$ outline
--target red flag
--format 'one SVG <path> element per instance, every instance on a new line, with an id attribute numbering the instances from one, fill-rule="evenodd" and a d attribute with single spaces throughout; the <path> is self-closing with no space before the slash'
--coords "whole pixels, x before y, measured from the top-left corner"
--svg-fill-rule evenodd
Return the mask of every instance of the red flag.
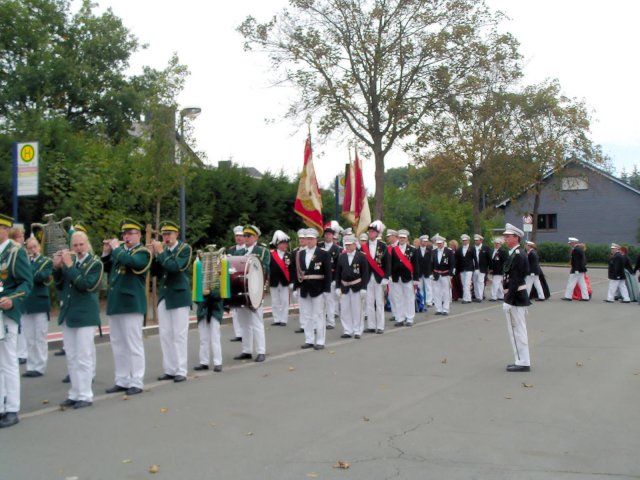
<path id="1" fill-rule="evenodd" d="M 351 162 L 348 169 L 345 187 L 345 192 L 342 213 L 345 218 L 351 222 L 356 234 L 364 233 L 371 222 L 370 210 L 364 185 L 361 164 L 356 150 L 355 157 L 355 162 Z"/>
<path id="2" fill-rule="evenodd" d="M 315 228 L 320 232 L 323 232 L 322 209 L 322 200 L 315 173 L 312 157 L 311 139 L 309 135 L 305 143 L 304 158 L 304 164 L 300 179 L 294 208 L 294 212 L 302 217 L 305 224 L 310 227 Z"/>

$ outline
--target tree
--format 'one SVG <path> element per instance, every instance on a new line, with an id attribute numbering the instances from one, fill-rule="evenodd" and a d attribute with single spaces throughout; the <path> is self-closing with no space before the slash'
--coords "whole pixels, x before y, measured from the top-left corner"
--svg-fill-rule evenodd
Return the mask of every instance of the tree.
<path id="1" fill-rule="evenodd" d="M 319 129 L 322 134 L 348 130 L 373 151 L 376 185 L 374 217 L 383 218 L 385 156 L 399 140 L 412 135 L 417 124 L 441 106 L 443 99 L 462 88 L 465 76 L 481 62 L 484 50 L 479 32 L 493 28 L 498 18 L 490 13 L 482 1 L 469 0 L 315 0 L 291 0 L 291 7 L 267 23 L 259 23 L 249 16 L 238 29 L 246 40 L 245 48 L 259 47 L 269 55 L 274 68 L 282 74 L 282 80 L 295 86 L 300 96 L 290 107 L 288 116 L 302 118 L 314 114 L 320 116 Z"/>
<path id="2" fill-rule="evenodd" d="M 517 41 L 507 34 L 494 33 L 484 43 L 484 61 L 464 79 L 464 95 L 451 95 L 447 100 L 443 109 L 430 121 L 421 123 L 415 143 L 410 149 L 416 154 L 418 164 L 429 164 L 440 172 L 440 176 L 458 176 L 464 186 L 462 194 L 471 199 L 473 232 L 481 233 L 481 213 L 487 201 L 496 200 L 489 197 L 502 175 L 502 163 L 508 144 L 510 108 L 506 93 L 521 76 Z"/>
<path id="3" fill-rule="evenodd" d="M 531 188 L 534 194 L 533 219 L 534 228 L 531 238 L 535 241 L 537 230 L 537 216 L 539 211 L 540 197 L 546 175 L 552 171 L 559 172 L 569 158 L 574 157 L 601 164 L 606 161 L 599 148 L 592 143 L 588 136 L 590 125 L 590 116 L 584 102 L 563 96 L 558 80 L 551 80 L 538 85 L 527 86 L 523 91 L 513 95 L 512 100 L 515 107 L 512 111 L 513 116 L 511 133 L 513 140 L 511 156 L 519 161 L 520 184 L 524 188 Z"/>

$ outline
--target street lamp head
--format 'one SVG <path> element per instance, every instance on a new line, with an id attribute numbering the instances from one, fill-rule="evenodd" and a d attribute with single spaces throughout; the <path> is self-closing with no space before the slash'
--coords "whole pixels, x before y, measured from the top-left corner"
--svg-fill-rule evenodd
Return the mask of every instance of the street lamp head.
<path id="1" fill-rule="evenodd" d="M 194 118 L 198 116 L 201 112 L 203 110 L 199 107 L 184 107 L 180 112 L 180 116 L 183 118 Z"/>

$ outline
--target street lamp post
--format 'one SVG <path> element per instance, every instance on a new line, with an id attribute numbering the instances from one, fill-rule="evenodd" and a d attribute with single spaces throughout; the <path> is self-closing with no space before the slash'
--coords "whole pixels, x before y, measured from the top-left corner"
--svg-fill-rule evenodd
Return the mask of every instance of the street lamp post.
<path id="1" fill-rule="evenodd" d="M 185 174 L 182 173 L 179 197 L 179 210 L 180 232 L 181 240 L 184 242 L 186 238 L 186 197 Z M 184 139 L 184 117 L 192 119 L 197 117 L 201 112 L 201 108 L 197 107 L 188 107 L 182 109 L 180 112 L 180 140 L 186 147 L 186 143 Z M 182 166 L 184 163 L 184 151 L 181 144 L 180 157 L 180 162 Z"/>

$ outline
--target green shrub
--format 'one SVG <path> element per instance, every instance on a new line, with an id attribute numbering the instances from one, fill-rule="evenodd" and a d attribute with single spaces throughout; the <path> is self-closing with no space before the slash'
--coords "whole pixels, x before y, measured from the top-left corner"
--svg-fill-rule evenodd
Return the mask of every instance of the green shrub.
<path id="1" fill-rule="evenodd" d="M 540 259 L 540 261 L 548 263 L 569 263 L 570 259 L 570 247 L 567 243 L 549 242 L 538 244 L 537 248 Z M 587 263 L 602 263 L 607 264 L 609 259 L 610 251 L 610 244 L 586 244 L 586 253 Z M 640 252 L 640 247 L 625 245 L 629 250 L 629 256 L 633 265 L 635 265 L 636 260 Z"/>

